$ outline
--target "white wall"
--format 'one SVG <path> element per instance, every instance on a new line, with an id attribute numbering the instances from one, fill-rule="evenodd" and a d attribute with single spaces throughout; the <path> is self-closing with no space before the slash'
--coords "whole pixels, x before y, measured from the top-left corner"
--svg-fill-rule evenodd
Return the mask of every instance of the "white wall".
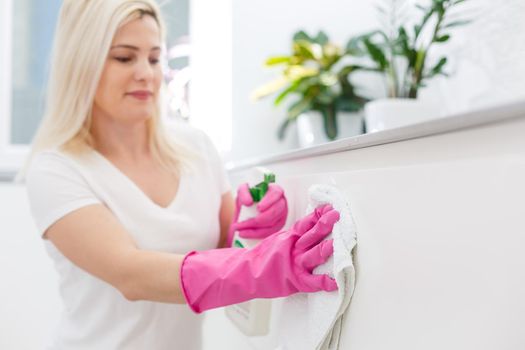
<path id="1" fill-rule="evenodd" d="M 61 305 L 59 300 L 57 276 L 51 262 L 46 253 L 30 215 L 24 187 L 7 184 L 0 184 L 0 331 L 0 349 L 41 349 L 57 323 Z"/>
<path id="2" fill-rule="evenodd" d="M 203 130 L 212 138 L 218 149 L 227 154 L 231 148 L 232 128 L 231 93 L 231 59 L 231 0 L 212 1 L 206 0 L 190 0 L 190 34 L 192 45 L 192 51 L 190 61 L 192 78 L 191 82 L 190 93 L 191 123 L 195 126 Z"/>
<path id="3" fill-rule="evenodd" d="M 300 28 L 313 33 L 323 28 L 334 41 L 345 44 L 350 36 L 377 27 L 377 17 L 374 6 L 375 1 L 307 0 L 256 0 L 252 1 L 230 0 L 214 4 L 199 0 L 193 0 L 192 17 L 208 19 L 193 23 L 192 41 L 197 45 L 211 49 L 196 56 L 199 69 L 205 69 L 207 75 L 200 81 L 198 91 L 205 88 L 214 99 L 206 98 L 201 100 L 195 95 L 194 104 L 199 112 L 197 117 L 207 118 L 210 122 L 201 122 L 209 132 L 225 134 L 215 126 L 218 118 L 228 125 L 231 111 L 233 115 L 233 135 L 230 158 L 236 160 L 258 155 L 283 151 L 296 147 L 296 139 L 291 127 L 285 142 L 279 142 L 276 137 L 277 128 L 284 119 L 286 103 L 280 108 L 273 108 L 273 97 L 254 103 L 248 98 L 254 89 L 278 76 L 278 71 L 264 68 L 263 63 L 267 56 L 289 52 L 291 35 Z M 522 0 L 472 0 L 464 14 L 477 20 L 467 28 L 459 28 L 452 33 L 452 40 L 441 49 L 436 49 L 433 54 L 446 53 L 450 59 L 448 70 L 454 74 L 450 79 L 442 78 L 435 79 L 421 94 L 422 98 L 439 102 L 447 114 L 501 103 L 507 101 L 525 97 L 523 78 L 525 73 L 525 4 Z M 225 22 L 228 16 L 225 11 L 231 7 L 232 32 L 231 46 L 232 66 L 223 59 L 229 54 L 217 50 L 218 44 L 226 50 L 229 42 L 227 36 L 229 27 Z M 381 97 L 382 89 L 377 80 L 368 76 L 359 79 L 358 83 L 368 88 L 373 97 Z M 231 91 L 230 78 L 225 75 L 231 69 Z"/>
<path id="4" fill-rule="evenodd" d="M 477 0 L 471 2 L 470 11 L 466 11 L 475 21 L 460 31 L 456 37 L 447 48 L 452 60 L 453 75 L 452 79 L 440 79 L 438 83 L 432 87 L 428 93 L 438 92 L 449 111 L 454 112 L 500 104 L 506 102 L 525 98 L 525 20 L 525 2 L 521 0 Z"/>

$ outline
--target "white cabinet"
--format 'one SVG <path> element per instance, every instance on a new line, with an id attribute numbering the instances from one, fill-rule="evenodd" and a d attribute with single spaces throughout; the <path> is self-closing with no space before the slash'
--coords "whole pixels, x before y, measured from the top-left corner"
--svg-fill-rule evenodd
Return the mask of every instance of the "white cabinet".
<path id="1" fill-rule="evenodd" d="M 290 204 L 289 224 L 305 213 L 307 188 L 313 183 L 333 183 L 343 191 L 351 205 L 358 232 L 358 247 L 355 259 L 357 270 L 356 290 L 345 319 L 342 348 L 356 350 L 429 350 L 433 349 L 514 350 L 525 348 L 525 333 L 521 330 L 525 320 L 525 149 L 525 108 L 521 118 L 514 108 L 512 117 L 508 114 L 479 115 L 479 124 L 474 113 L 461 120 L 451 119 L 392 131 L 381 135 L 396 142 L 376 140 L 367 144 L 368 135 L 338 144 L 266 159 L 232 169 L 231 175 L 234 185 L 246 180 L 252 165 L 263 165 L 276 173 L 278 182 L 285 188 Z M 274 328 L 269 337 L 248 339 L 255 349 L 269 349 L 276 344 Z M 403 140 L 399 135 L 404 132 L 412 137 Z"/>

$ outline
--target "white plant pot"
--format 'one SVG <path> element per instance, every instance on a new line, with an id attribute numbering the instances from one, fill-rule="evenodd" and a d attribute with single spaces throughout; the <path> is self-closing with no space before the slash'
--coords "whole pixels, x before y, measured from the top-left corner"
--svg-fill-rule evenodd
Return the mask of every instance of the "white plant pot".
<path id="1" fill-rule="evenodd" d="M 367 132 L 373 132 L 400 127 L 439 118 L 441 115 L 440 109 L 435 105 L 415 99 L 401 98 L 393 99 L 379 99 L 367 103 L 364 108 L 366 129 Z"/>
<path id="2" fill-rule="evenodd" d="M 332 141 L 325 134 L 323 117 L 320 112 L 310 111 L 299 116 L 296 121 L 296 128 L 298 135 L 298 139 L 300 147 L 308 147 Z M 337 121 L 338 131 L 336 139 L 340 139 L 358 135 L 363 133 L 363 118 L 362 113 L 358 112 L 354 113 L 346 112 L 337 112 Z"/>

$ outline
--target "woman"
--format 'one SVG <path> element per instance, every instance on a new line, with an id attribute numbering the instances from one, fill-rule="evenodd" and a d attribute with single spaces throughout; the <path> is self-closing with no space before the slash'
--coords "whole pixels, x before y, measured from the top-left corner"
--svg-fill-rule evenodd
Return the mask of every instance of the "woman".
<path id="1" fill-rule="evenodd" d="M 218 153 L 203 134 L 187 127 L 166 131 L 159 116 L 159 94 L 162 76 L 159 61 L 164 31 L 158 7 L 153 0 L 64 0 L 56 33 L 46 113 L 33 143 L 32 155 L 24 172 L 33 217 L 59 273 L 64 312 L 52 349 L 200 349 L 201 311 L 262 297 L 267 298 L 286 296 L 298 292 L 334 291 L 337 287 L 335 281 L 326 275 L 314 275 L 311 270 L 326 261 L 333 251 L 332 242 L 325 239 L 338 219 L 338 213 L 329 206 L 320 207 L 294 224 L 291 229 L 278 232 L 286 220 L 286 202 L 281 188 L 273 186 L 258 207 L 260 213 L 255 219 L 236 223 L 241 205 L 252 205 L 246 184 L 240 187 L 235 206 Z M 235 229 L 246 237 L 265 238 L 258 246 L 252 249 L 227 248 Z"/>

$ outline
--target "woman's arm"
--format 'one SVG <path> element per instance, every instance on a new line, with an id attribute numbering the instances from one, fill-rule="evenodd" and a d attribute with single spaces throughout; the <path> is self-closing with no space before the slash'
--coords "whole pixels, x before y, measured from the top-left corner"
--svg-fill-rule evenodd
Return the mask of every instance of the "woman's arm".
<path id="1" fill-rule="evenodd" d="M 180 267 L 183 257 L 182 255 L 140 250 L 125 229 L 114 216 L 106 206 L 97 204 L 81 208 L 65 216 L 56 222 L 46 231 L 45 235 L 57 248 L 60 252 L 80 268 L 112 285 L 122 293 L 126 299 L 132 301 L 143 300 L 181 304 L 185 303 L 180 284 Z"/>
<path id="2" fill-rule="evenodd" d="M 227 247 L 226 245 L 229 228 L 232 223 L 233 217 L 234 215 L 235 205 L 232 193 L 228 192 L 222 195 L 220 212 L 219 217 L 220 215 L 220 239 L 219 243 L 218 248 L 222 248 Z"/>
<path id="3" fill-rule="evenodd" d="M 114 286 L 130 301 L 143 300 L 171 303 L 187 303 L 193 311 L 199 312 L 256 298 L 266 298 L 281 297 L 300 292 L 333 291 L 337 289 L 337 283 L 327 275 L 313 275 L 313 269 L 327 260 L 333 253 L 333 242 L 325 239 L 339 219 L 339 213 L 328 205 L 318 207 L 310 214 L 294 224 L 291 229 L 269 237 L 252 249 L 213 249 L 199 252 L 195 251 L 184 257 L 180 255 L 139 250 L 130 236 L 107 208 L 99 203 L 71 212 L 53 224 L 44 234 L 62 253 L 80 268 Z M 226 214 L 232 200 L 226 195 L 221 216 Z M 181 286 L 181 273 L 184 287 Z"/>

